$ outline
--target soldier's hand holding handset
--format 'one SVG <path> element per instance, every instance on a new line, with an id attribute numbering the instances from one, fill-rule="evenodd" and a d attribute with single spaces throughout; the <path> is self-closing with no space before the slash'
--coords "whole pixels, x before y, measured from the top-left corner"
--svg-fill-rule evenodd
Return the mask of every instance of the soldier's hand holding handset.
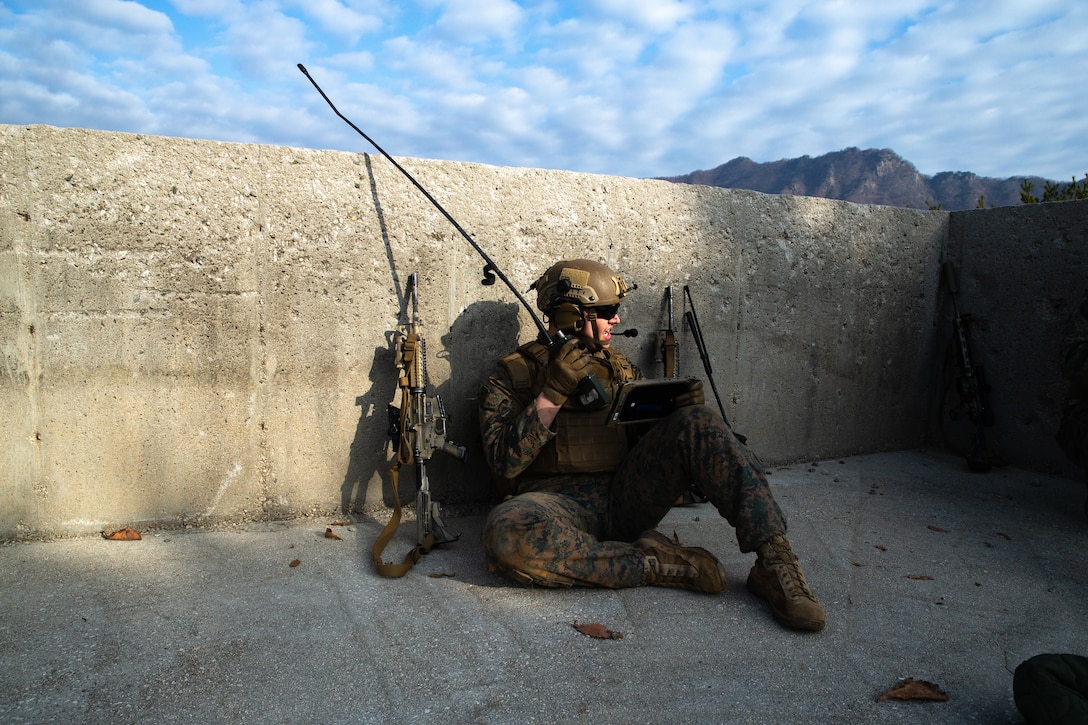
<path id="1" fill-rule="evenodd" d="M 576 338 L 571 338 L 552 355 L 547 370 L 546 380 L 542 392 L 552 403 L 562 406 L 582 381 L 591 371 L 591 359 L 583 344 Z"/>

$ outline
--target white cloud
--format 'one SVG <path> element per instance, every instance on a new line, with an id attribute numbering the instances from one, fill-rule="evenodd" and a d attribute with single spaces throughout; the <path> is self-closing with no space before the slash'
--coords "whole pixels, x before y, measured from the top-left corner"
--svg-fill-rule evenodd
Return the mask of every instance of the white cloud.
<path id="1" fill-rule="evenodd" d="M 472 44 L 491 39 L 510 40 L 518 29 L 523 19 L 523 12 L 518 4 L 509 0 L 444 0 L 442 13 L 435 26 L 440 36 L 450 41 Z"/>
<path id="2" fill-rule="evenodd" d="M 46 3 L 33 12 L 15 16 L 13 26 L 19 28 L 25 40 L 33 38 L 62 38 L 71 42 L 85 52 L 123 53 L 133 55 L 148 52 L 163 42 L 177 45 L 170 19 L 163 13 L 149 9 L 137 3 L 123 0 L 88 0 L 76 9 L 71 2 Z"/>
<path id="3" fill-rule="evenodd" d="M 403 74 L 413 75 L 412 85 L 417 88 L 427 87 L 433 85 L 466 89 L 475 89 L 482 83 L 482 79 L 478 79 L 471 56 L 467 50 L 459 49 L 448 49 L 437 45 L 419 43 L 407 37 L 401 36 L 384 43 L 382 56 L 387 66 Z"/>
<path id="4" fill-rule="evenodd" d="M 241 0 L 170 0 L 178 11 L 186 15 L 195 15 L 213 17 L 234 15 L 245 10 L 246 4 Z"/>
<path id="5" fill-rule="evenodd" d="M 247 8 L 245 12 L 232 14 L 222 19 L 227 25 L 221 36 L 221 42 L 216 51 L 221 55 L 229 58 L 242 73 L 264 82 L 280 77 L 292 67 L 294 59 L 307 57 L 311 43 L 308 39 L 306 25 L 297 18 L 284 14 L 272 2 L 261 2 Z"/>
<path id="6" fill-rule="evenodd" d="M 720 0 L 345 0 L 175 0 L 150 7 L 127 0 L 45 0 L 0 7 L 0 123 L 39 123 L 359 150 L 364 142 L 329 111 L 293 66 L 303 61 L 345 113 L 398 154 L 657 177 L 711 167 L 741 155 L 763 161 L 854 146 L 892 148 L 925 172 L 968 170 L 989 175 L 1040 174 L 1060 179 L 1085 172 L 1088 129 L 1078 73 L 1088 60 L 1082 29 L 1088 26 L 1088 4 L 1051 1 L 974 0 L 871 2 L 867 0 L 774 0 L 740 6 Z"/>
<path id="7" fill-rule="evenodd" d="M 592 0 L 585 4 L 607 17 L 627 23 L 653 33 L 664 33 L 672 30 L 679 24 L 690 17 L 696 12 L 695 7 L 696 3 L 677 0 Z"/>
<path id="8" fill-rule="evenodd" d="M 375 59 L 372 53 L 365 51 L 358 52 L 337 53 L 327 57 L 326 62 L 346 72 L 358 74 L 366 73 L 372 70 L 375 65 Z"/>
<path id="9" fill-rule="evenodd" d="M 295 8 L 306 17 L 315 20 L 321 29 L 337 37 L 345 38 L 348 42 L 353 44 L 364 34 L 376 31 L 384 25 L 383 16 L 392 13 L 379 3 L 367 4 L 363 10 L 347 6 L 337 0 L 294 0 L 289 6 Z"/>
<path id="10" fill-rule="evenodd" d="M 638 63 L 639 56 L 646 45 L 646 40 L 637 34 L 626 31 L 622 26 L 615 24 L 594 24 L 580 20 L 568 20 L 540 32 L 544 45 L 535 55 L 536 62 L 566 72 L 574 84 L 588 85 L 602 79 L 609 81 Z"/>
<path id="11" fill-rule="evenodd" d="M 171 21 L 165 14 L 128 0 L 85 0 L 82 4 L 83 18 L 91 25 L 100 29 L 115 29 L 121 33 L 150 34 L 169 33 L 173 30 Z M 64 10 L 62 2 L 60 9 Z"/>
<path id="12" fill-rule="evenodd" d="M 699 97 L 712 92 L 722 77 L 724 67 L 733 57 L 737 44 L 734 32 L 727 26 L 716 22 L 681 27 L 661 43 L 653 61 L 640 74 L 662 90 L 668 90 L 676 94 L 674 102 L 678 105 L 667 107 L 674 113 L 682 112 L 695 103 Z"/>

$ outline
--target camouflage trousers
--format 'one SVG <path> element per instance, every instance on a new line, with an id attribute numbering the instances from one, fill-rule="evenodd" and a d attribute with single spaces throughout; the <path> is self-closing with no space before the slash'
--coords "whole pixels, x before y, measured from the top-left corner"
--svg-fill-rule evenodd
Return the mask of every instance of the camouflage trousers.
<path id="1" fill-rule="evenodd" d="M 644 555 L 631 543 L 644 531 L 655 527 L 686 490 L 693 486 L 734 526 L 741 551 L 750 552 L 777 535 L 786 533 L 785 517 L 770 492 L 760 461 L 736 438 L 719 414 L 704 406 L 688 406 L 657 422 L 638 442 L 615 473 L 562 475 L 519 481 L 519 493 L 496 506 L 488 515 L 481 537 L 489 567 L 525 583 L 554 587 L 585 586 L 621 588 L 641 585 L 647 572 Z"/>

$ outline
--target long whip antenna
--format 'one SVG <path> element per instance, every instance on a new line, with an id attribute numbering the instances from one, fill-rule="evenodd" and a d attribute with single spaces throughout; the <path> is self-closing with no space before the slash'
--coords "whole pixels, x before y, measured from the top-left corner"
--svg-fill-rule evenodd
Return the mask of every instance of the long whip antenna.
<path id="1" fill-rule="evenodd" d="M 303 64 L 299 63 L 298 68 L 307 78 L 334 112 L 339 117 L 368 142 L 411 182 L 443 215 L 485 261 L 482 284 L 493 285 L 496 276 L 508 287 L 529 313 L 545 339 L 549 339 L 548 329 L 524 297 L 486 253 L 452 216 L 421 184 L 375 141 L 339 111 L 335 105 L 309 73 Z"/>

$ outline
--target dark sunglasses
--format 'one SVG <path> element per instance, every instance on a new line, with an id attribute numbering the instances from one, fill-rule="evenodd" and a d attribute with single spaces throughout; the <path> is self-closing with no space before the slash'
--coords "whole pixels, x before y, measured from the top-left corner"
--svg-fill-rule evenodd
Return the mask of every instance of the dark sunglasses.
<path id="1" fill-rule="evenodd" d="M 598 319 L 609 320 L 617 315 L 620 305 L 615 303 L 614 305 L 600 306 L 590 308 Z"/>

